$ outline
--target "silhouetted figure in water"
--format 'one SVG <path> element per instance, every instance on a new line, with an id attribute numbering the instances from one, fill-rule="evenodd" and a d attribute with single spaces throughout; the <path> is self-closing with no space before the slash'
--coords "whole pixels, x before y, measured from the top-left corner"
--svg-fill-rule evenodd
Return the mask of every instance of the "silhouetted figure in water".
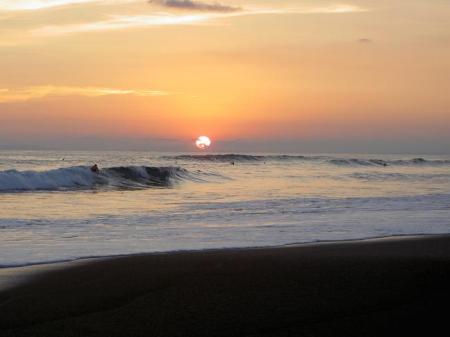
<path id="1" fill-rule="evenodd" d="M 99 173 L 99 169 L 97 164 L 94 164 L 90 169 L 92 172 L 97 174 Z"/>
<path id="2" fill-rule="evenodd" d="M 230 164 L 234 166 L 235 164 L 235 162 L 233 160 Z"/>

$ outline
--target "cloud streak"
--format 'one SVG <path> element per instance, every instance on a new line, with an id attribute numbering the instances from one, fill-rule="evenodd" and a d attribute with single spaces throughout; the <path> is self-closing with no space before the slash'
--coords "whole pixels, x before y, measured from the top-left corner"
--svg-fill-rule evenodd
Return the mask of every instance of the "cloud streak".
<path id="1" fill-rule="evenodd" d="M 365 11 L 365 9 L 355 6 L 349 5 L 336 5 L 334 6 L 322 7 L 283 9 L 243 9 L 239 11 L 227 12 L 203 12 L 188 14 L 166 13 L 156 13 L 148 15 L 112 15 L 102 21 L 65 25 L 46 26 L 34 29 L 30 32 L 32 36 L 58 36 L 78 33 L 95 32 L 99 32 L 113 30 L 121 30 L 135 28 L 141 28 L 151 26 L 180 25 L 187 25 L 204 24 L 219 19 L 242 16 L 261 15 L 306 14 L 341 14 L 359 12 Z"/>
<path id="2" fill-rule="evenodd" d="M 47 26 L 32 30 L 31 33 L 34 36 L 58 36 L 70 34 L 92 32 L 97 32 L 115 30 L 119 30 L 151 26 L 180 25 L 196 24 L 209 19 L 208 17 L 200 15 L 176 15 L 165 13 L 164 14 L 150 15 L 135 15 L 129 16 L 115 15 L 106 20 L 96 22 L 84 23 L 69 25 L 65 25 Z"/>
<path id="3" fill-rule="evenodd" d="M 16 88 L 0 88 L 0 103 L 8 103 L 25 101 L 50 97 L 66 97 L 73 96 L 96 97 L 120 95 L 129 95 L 141 97 L 166 96 L 170 94 L 169 92 L 157 90 L 145 90 L 123 89 L 100 87 L 52 86 L 36 86 Z"/>
<path id="4" fill-rule="evenodd" d="M 201 11 L 220 12 L 233 12 L 242 10 L 243 8 L 224 5 L 218 2 L 210 3 L 203 2 L 190 0 L 150 0 L 149 3 L 155 4 L 161 6 L 178 9 L 187 10 Z"/>
<path id="5" fill-rule="evenodd" d="M 76 4 L 95 2 L 99 2 L 101 0 L 2 0 L 0 3 L 0 10 L 9 11 L 32 10 L 36 10 L 67 5 Z"/>

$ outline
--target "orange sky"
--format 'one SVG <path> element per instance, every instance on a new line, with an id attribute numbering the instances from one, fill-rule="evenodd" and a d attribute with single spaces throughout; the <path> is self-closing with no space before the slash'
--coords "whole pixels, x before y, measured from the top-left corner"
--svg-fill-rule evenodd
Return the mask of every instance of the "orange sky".
<path id="1" fill-rule="evenodd" d="M 2 0 L 0 4 L 0 147 L 39 143 L 39 139 L 45 139 L 45 144 L 58 144 L 61 139 L 91 137 L 110 139 L 169 139 L 189 142 L 203 133 L 218 141 L 278 141 L 309 142 L 334 139 L 346 142 L 353 140 L 400 141 L 406 144 L 408 139 L 423 140 L 440 148 L 450 145 L 450 3 L 444 0 L 352 1 L 237 0 L 233 1 L 129 0 Z"/>

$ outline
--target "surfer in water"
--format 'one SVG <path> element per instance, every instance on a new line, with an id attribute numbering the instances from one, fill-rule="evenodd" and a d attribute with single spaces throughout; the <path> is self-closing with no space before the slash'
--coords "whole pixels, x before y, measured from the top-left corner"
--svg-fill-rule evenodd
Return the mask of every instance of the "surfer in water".
<path id="1" fill-rule="evenodd" d="M 98 174 L 99 173 L 99 169 L 97 164 L 95 164 L 90 168 L 91 172 Z"/>

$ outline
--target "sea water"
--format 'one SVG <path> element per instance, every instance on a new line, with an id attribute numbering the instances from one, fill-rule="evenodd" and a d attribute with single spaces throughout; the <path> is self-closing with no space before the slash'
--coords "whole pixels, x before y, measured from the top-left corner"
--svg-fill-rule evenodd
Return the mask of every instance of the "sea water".
<path id="1" fill-rule="evenodd" d="M 90 257 L 137 253 L 239 247 L 270 246 L 323 241 L 359 239 L 397 235 L 450 233 L 450 156 L 372 155 L 226 154 L 194 153 L 100 152 L 74 152 L 2 151 L 0 155 L 0 266 L 5 267 Z M 89 169 L 96 162 L 101 170 L 98 174 Z"/>

